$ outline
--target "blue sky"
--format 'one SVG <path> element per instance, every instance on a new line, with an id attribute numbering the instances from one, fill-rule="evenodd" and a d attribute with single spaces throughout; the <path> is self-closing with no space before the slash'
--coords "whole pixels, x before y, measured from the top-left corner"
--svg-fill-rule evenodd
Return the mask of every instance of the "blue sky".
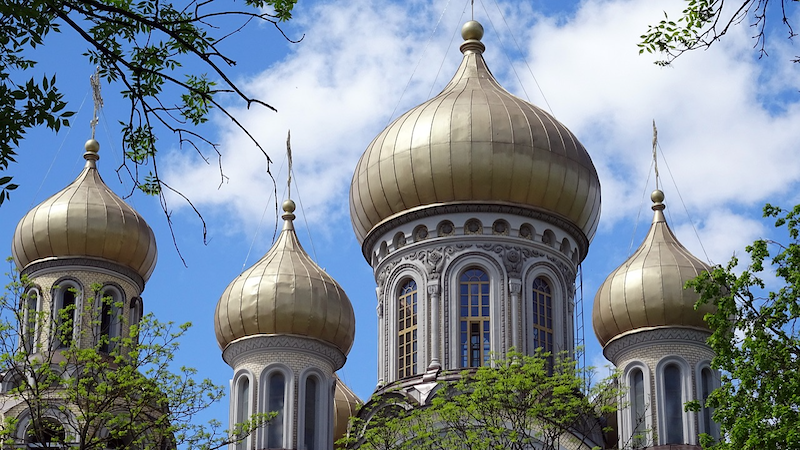
<path id="1" fill-rule="evenodd" d="M 800 52 L 778 27 L 769 31 L 770 56 L 759 61 L 749 27 L 739 26 L 711 50 L 684 55 L 670 68 L 655 67 L 652 56 L 638 54 L 638 37 L 666 11 L 680 11 L 681 2 L 620 0 L 551 1 L 475 2 L 475 18 L 485 24 L 486 62 L 506 89 L 548 110 L 576 134 L 592 156 L 602 182 L 602 222 L 582 268 L 588 364 L 604 362 L 590 326 L 591 305 L 599 283 L 638 246 L 652 219 L 649 207 L 652 119 L 656 119 L 664 158 L 659 165 L 669 220 L 680 240 L 698 257 L 722 264 L 753 239 L 770 234 L 770 225 L 759 218 L 763 202 L 793 206 L 798 200 L 800 121 L 800 68 L 788 61 Z M 241 118 L 272 157 L 280 202 L 286 177 L 284 150 L 287 129 L 292 131 L 298 233 L 308 253 L 344 287 L 356 309 L 357 339 L 340 377 L 364 399 L 376 385 L 376 342 L 375 281 L 351 229 L 347 194 L 354 166 L 367 145 L 393 118 L 439 92 L 460 61 L 458 29 L 469 17 L 464 0 L 392 2 L 383 0 L 301 1 L 287 30 L 290 36 L 306 35 L 301 44 L 288 44 L 270 27 L 254 27 L 227 46 L 239 64 L 232 74 L 249 91 L 275 106 L 280 111 L 240 110 Z M 162 176 L 194 202 L 208 223 L 208 245 L 203 245 L 200 223 L 180 200 L 170 198 L 177 241 L 189 268 L 180 263 L 157 199 L 136 194 L 129 200 L 154 229 L 159 245 L 159 263 L 144 293 L 145 308 L 164 320 L 195 323 L 182 345 L 178 362 L 199 368 L 200 374 L 226 386 L 232 371 L 222 360 L 213 333 L 213 311 L 220 294 L 233 278 L 263 255 L 271 244 L 276 218 L 263 156 L 223 118 L 217 116 L 206 128 L 221 145 L 223 169 L 229 180 L 221 184 L 215 160 L 208 166 L 194 153 L 165 145 L 160 153 Z M 83 142 L 88 138 L 92 106 L 88 78 L 93 70 L 66 31 L 37 52 L 41 72 L 56 72 L 72 109 L 79 110 L 71 128 L 58 134 L 36 130 L 21 144 L 19 162 L 10 169 L 22 186 L 0 210 L 0 236 L 10 244 L 15 224 L 28 210 L 75 179 L 82 165 Z M 130 182 L 114 173 L 121 160 L 117 121 L 125 118 L 118 87 L 103 85 L 106 106 L 96 135 L 101 144 L 100 170 L 106 183 L 122 196 L 130 191 Z M 205 414 L 227 422 L 227 401 Z"/>

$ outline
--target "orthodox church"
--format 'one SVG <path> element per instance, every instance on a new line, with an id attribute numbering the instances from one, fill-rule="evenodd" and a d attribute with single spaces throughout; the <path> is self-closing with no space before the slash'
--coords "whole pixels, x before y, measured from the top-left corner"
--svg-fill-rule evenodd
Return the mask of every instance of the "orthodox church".
<path id="1" fill-rule="evenodd" d="M 429 403 L 442 373 L 491 364 L 490 354 L 502 355 L 512 349 L 532 355 L 538 347 L 550 352 L 575 351 L 576 277 L 599 224 L 601 199 L 600 180 L 587 150 L 570 130 L 545 111 L 505 91 L 484 62 L 483 26 L 472 20 L 462 27 L 462 63 L 442 92 L 395 119 L 367 147 L 354 171 L 350 192 L 351 220 L 365 259 L 374 271 L 378 317 L 378 393 L 400 392 L 421 407 Z M 213 321 L 223 360 L 231 367 L 230 421 L 237 424 L 257 412 L 277 411 L 277 417 L 231 450 L 293 449 L 328 450 L 346 431 L 347 419 L 355 414 L 361 402 L 336 376 L 353 343 L 357 327 L 351 302 L 339 284 L 313 261 L 300 245 L 294 229 L 295 204 L 290 198 L 283 203 L 283 229 L 273 246 L 259 261 L 235 278 L 220 296 Z M 657 189 L 652 195 L 654 216 L 650 231 L 638 250 L 606 279 L 594 299 L 593 326 L 606 358 L 618 368 L 626 394 L 616 418 L 616 438 L 594 435 L 583 447 L 699 449 L 698 433 L 719 434 L 707 408 L 697 413 L 684 411 L 685 401 L 706 398 L 719 381 L 710 364 L 713 354 L 705 342 L 710 333 L 703 321 L 704 310 L 693 309 L 697 296 L 682 285 L 708 267 L 678 243 L 663 214 L 665 195 Z M 118 335 L 142 317 L 140 294 L 155 266 L 157 253 L 153 232 L 143 219 L 104 184 L 97 171 L 98 144 L 93 139 L 86 143 L 85 168 L 73 183 L 22 217 L 12 240 L 15 265 L 35 286 L 28 309 L 55 313 L 71 306 L 79 313 L 93 308 L 81 302 L 89 285 L 96 283 L 117 301 L 118 317 L 101 332 Z M 0 415 L 20 418 L 20 442 L 24 442 L 25 408 L 5 401 Z M 53 340 L 43 329 L 40 339 Z"/>

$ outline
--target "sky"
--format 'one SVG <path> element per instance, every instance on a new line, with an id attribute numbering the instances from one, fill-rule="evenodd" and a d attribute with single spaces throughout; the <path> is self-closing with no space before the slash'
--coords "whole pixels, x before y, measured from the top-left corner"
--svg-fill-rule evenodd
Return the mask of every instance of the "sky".
<path id="1" fill-rule="evenodd" d="M 587 0 L 578 2 L 549 0 L 511 1 L 477 0 L 473 16 L 484 25 L 487 63 L 504 88 L 555 114 L 585 145 L 598 171 L 602 188 L 602 214 L 599 228 L 581 269 L 587 363 L 597 366 L 606 364 L 589 322 L 594 294 L 607 275 L 624 262 L 642 240 L 651 220 L 649 193 L 655 186 L 652 167 L 652 121 L 658 125 L 660 185 L 666 195 L 667 219 L 683 244 L 704 261 L 724 263 L 756 238 L 775 236 L 771 224 L 760 218 L 764 202 L 789 206 L 799 203 L 800 67 L 788 61 L 800 53 L 777 22 L 767 30 L 769 57 L 758 58 L 749 26 L 738 26 L 709 50 L 686 54 L 666 69 L 652 64 L 658 57 L 638 52 L 639 37 L 666 12 L 679 13 L 681 1 Z M 255 27 L 230 41 L 226 47 L 238 64 L 233 77 L 245 90 L 275 106 L 279 112 L 230 105 L 272 158 L 279 203 L 285 196 L 287 131 L 291 129 L 294 166 L 292 196 L 298 205 L 296 227 L 307 252 L 343 286 L 356 310 L 356 341 L 339 376 L 365 400 L 377 384 L 375 280 L 355 238 L 349 218 L 348 190 L 357 160 L 373 138 L 396 117 L 439 92 L 459 65 L 460 26 L 471 17 L 467 0 L 448 0 L 392 2 L 387 0 L 300 1 L 285 31 L 291 37 L 305 36 L 299 44 L 287 43 L 272 27 Z M 194 152 L 166 144 L 159 156 L 163 179 L 193 201 L 207 223 L 208 243 L 203 245 L 201 224 L 187 204 L 169 197 L 177 244 L 187 266 L 181 262 L 157 200 L 137 193 L 128 199 L 155 230 L 160 259 L 143 295 L 145 309 L 165 321 L 194 323 L 184 340 L 176 362 L 198 368 L 199 374 L 227 387 L 232 370 L 223 362 L 212 328 L 215 304 L 229 282 L 270 249 L 276 224 L 275 199 L 264 156 L 226 119 L 216 115 L 206 129 L 220 145 L 225 180 L 221 180 L 216 160 L 206 163 Z M 18 163 L 10 169 L 21 186 L 0 209 L 0 237 L 10 244 L 16 222 L 31 208 L 71 182 L 79 174 L 92 111 L 88 77 L 93 71 L 74 40 L 65 35 L 37 50 L 41 72 L 56 73 L 72 109 L 79 111 L 71 127 L 57 134 L 35 129 L 20 146 Z M 121 162 L 118 121 L 125 118 L 117 87 L 104 85 L 105 107 L 96 133 L 101 145 L 99 168 L 106 183 L 121 196 L 130 192 L 130 181 L 114 172 Z M 200 417 L 227 420 L 226 400 Z"/>

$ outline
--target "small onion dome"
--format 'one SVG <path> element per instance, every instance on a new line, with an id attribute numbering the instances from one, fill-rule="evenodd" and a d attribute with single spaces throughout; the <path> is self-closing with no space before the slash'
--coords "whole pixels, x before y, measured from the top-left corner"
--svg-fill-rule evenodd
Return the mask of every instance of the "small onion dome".
<path id="1" fill-rule="evenodd" d="M 350 200 L 351 219 L 357 237 L 362 244 L 373 229 L 382 223 L 405 213 L 443 204 L 481 204 L 514 205 L 543 212 L 574 224 L 591 241 L 598 223 L 600 210 L 600 184 L 596 170 L 585 148 L 566 127 L 545 111 L 507 92 L 495 79 L 483 59 L 482 26 L 473 20 L 462 27 L 463 42 L 460 48 L 464 56 L 456 74 L 440 94 L 400 116 L 379 134 L 368 147 L 358 163 L 351 183 Z"/>
<path id="2" fill-rule="evenodd" d="M 157 247 L 153 231 L 140 215 L 106 186 L 97 170 L 96 162 L 99 158 L 99 143 L 91 138 L 85 145 L 84 157 L 86 161 L 84 169 L 72 183 L 31 210 L 18 223 L 12 243 L 12 253 L 17 266 L 21 270 L 33 263 L 48 259 L 79 258 L 95 258 L 110 261 L 137 272 L 145 282 L 154 270 L 157 259 Z"/>
<path id="3" fill-rule="evenodd" d="M 626 333 L 644 328 L 663 327 L 683 327 L 708 328 L 703 318 L 707 312 L 713 312 L 713 307 L 707 304 L 695 310 L 694 306 L 699 298 L 698 294 L 690 289 L 684 289 L 685 283 L 711 267 L 694 256 L 678 241 L 666 222 L 664 215 L 663 192 L 657 189 L 650 195 L 653 202 L 654 217 L 651 227 L 644 241 L 634 254 L 622 265 L 610 274 L 598 290 L 593 307 L 593 326 L 598 339 L 603 346 L 615 338 Z"/>
<path id="4" fill-rule="evenodd" d="M 351 389 L 347 386 L 337 376 L 334 396 L 334 443 L 346 435 L 350 418 L 355 416 L 358 410 L 363 403 Z"/>
<path id="5" fill-rule="evenodd" d="M 215 332 L 220 348 L 225 349 L 227 345 L 241 338 L 249 336 L 283 334 L 315 338 L 332 344 L 346 356 L 353 344 L 355 329 L 355 319 L 352 305 L 344 291 L 335 280 L 316 264 L 312 260 L 301 246 L 295 232 L 293 224 L 295 203 L 288 199 L 283 205 L 284 221 L 282 232 L 273 246 L 261 259 L 231 282 L 222 295 L 217 305 L 215 315 Z"/>

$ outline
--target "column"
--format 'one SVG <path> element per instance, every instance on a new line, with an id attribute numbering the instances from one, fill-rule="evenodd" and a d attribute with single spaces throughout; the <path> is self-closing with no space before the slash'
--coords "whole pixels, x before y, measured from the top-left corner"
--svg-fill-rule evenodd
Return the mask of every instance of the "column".
<path id="1" fill-rule="evenodd" d="M 431 321 L 431 360 L 427 370 L 437 370 L 441 369 L 440 358 L 440 342 L 441 338 L 440 333 L 440 287 L 438 283 L 439 280 L 434 280 L 433 282 L 438 284 L 431 284 L 427 286 L 427 291 L 430 297 Z"/>
<path id="2" fill-rule="evenodd" d="M 511 331 L 512 335 L 511 344 L 517 352 L 522 352 L 523 350 L 520 346 L 520 336 L 519 324 L 521 319 L 520 314 L 520 296 L 522 284 L 521 279 L 515 278 L 510 278 L 508 282 L 511 302 L 511 325 L 512 323 Z"/>

